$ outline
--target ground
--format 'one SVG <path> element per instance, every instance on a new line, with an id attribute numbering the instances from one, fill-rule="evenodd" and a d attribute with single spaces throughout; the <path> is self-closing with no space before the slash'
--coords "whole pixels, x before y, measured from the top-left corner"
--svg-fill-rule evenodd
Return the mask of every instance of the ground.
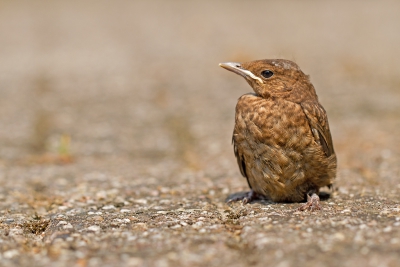
<path id="1" fill-rule="evenodd" d="M 400 88 L 398 61 L 400 50 L 398 2 L 345 2 L 285 1 L 192 1 L 2 1 L 0 5 L 0 253 L 2 266 L 337 266 L 397 266 L 400 259 Z M 255 60 L 263 58 L 284 58 L 296 61 L 305 73 L 309 74 L 328 115 L 338 160 L 338 173 L 333 191 L 324 190 L 330 197 L 322 200 L 322 211 L 296 212 L 299 203 L 274 203 L 266 200 L 244 205 L 238 203 L 226 204 L 226 199 L 233 194 L 249 190 L 238 169 L 231 144 L 235 104 L 238 98 L 251 90 L 243 79 L 218 67 L 219 62 Z"/>

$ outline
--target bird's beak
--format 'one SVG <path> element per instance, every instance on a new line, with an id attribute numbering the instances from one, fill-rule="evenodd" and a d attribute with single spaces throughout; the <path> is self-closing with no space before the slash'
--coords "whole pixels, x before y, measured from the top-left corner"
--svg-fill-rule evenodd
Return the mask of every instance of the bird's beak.
<path id="1" fill-rule="evenodd" d="M 261 83 L 264 83 L 263 80 L 255 75 L 250 71 L 243 68 L 240 63 L 231 62 L 227 62 L 225 63 L 220 63 L 219 66 L 230 71 L 242 76 L 245 78 L 251 78 Z"/>

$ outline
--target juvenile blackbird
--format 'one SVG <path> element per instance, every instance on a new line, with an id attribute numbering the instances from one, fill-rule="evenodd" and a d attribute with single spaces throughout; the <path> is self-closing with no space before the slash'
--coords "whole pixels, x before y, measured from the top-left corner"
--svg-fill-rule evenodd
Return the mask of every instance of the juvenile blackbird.
<path id="1" fill-rule="evenodd" d="M 266 197 L 276 202 L 298 202 L 308 200 L 299 210 L 320 210 L 318 193 L 321 186 L 331 186 L 336 174 L 337 159 L 334 150 L 326 113 L 319 101 L 314 87 L 310 81 L 309 76 L 304 74 L 294 61 L 280 59 L 260 60 L 243 63 L 221 63 L 220 66 L 244 77 L 254 91 L 240 97 L 236 106 L 235 124 L 233 134 L 234 151 L 241 174 L 246 178 L 251 190 L 244 196 L 236 198 L 230 201 L 242 200 L 245 204 L 259 197 Z"/>

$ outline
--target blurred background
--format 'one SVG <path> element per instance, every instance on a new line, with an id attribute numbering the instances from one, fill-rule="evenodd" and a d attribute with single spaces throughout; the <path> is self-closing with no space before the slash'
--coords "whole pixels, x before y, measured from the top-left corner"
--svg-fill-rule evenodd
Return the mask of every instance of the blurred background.
<path id="1" fill-rule="evenodd" d="M 339 180 L 351 176 L 351 181 L 379 183 L 384 179 L 390 184 L 398 184 L 399 168 L 396 163 L 400 152 L 400 104 L 400 70 L 398 62 L 400 55 L 400 3 L 396 1 L 182 1 L 175 0 L 151 1 L 12 1 L 0 0 L 0 161 L 3 167 L 15 164 L 79 163 L 84 158 L 118 159 L 128 162 L 141 174 L 167 180 L 183 170 L 204 173 L 210 177 L 230 176 L 246 185 L 238 172 L 231 145 L 235 105 L 238 97 L 252 90 L 243 79 L 218 67 L 218 62 L 235 61 L 239 62 L 268 58 L 283 58 L 296 61 L 305 73 L 310 75 L 321 101 L 328 113 L 339 163 Z"/>
<path id="2" fill-rule="evenodd" d="M 151 266 L 222 266 L 264 265 L 267 261 L 276 266 L 302 265 L 313 266 L 397 266 L 399 246 L 400 136 L 400 1 L 268 1 L 152 0 L 146 1 L 0 0 L 0 256 L 3 264 L 13 266 L 31 266 L 33 262 L 46 266 L 114 266 L 118 265 Z M 241 177 L 231 145 L 235 105 L 240 96 L 252 90 L 244 79 L 219 67 L 217 63 L 231 61 L 240 62 L 274 58 L 292 59 L 310 76 L 328 116 L 338 160 L 338 174 L 332 198 L 323 203 L 325 211 L 318 213 L 292 214 L 298 204 L 279 204 L 225 205 L 225 198 L 231 194 L 249 189 L 246 180 Z"/>

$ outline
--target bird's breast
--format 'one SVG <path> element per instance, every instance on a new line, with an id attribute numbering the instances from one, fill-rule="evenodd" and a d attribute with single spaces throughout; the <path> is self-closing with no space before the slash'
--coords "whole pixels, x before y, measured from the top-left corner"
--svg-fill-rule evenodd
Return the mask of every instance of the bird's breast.
<path id="1" fill-rule="evenodd" d="M 235 125 L 234 136 L 235 140 L 254 150 L 260 144 L 278 148 L 282 148 L 296 150 L 306 147 L 312 142 L 312 134 L 306 117 L 300 105 L 292 102 L 281 99 L 272 100 L 263 98 L 253 95 L 244 95 L 239 100 L 236 107 Z"/>

